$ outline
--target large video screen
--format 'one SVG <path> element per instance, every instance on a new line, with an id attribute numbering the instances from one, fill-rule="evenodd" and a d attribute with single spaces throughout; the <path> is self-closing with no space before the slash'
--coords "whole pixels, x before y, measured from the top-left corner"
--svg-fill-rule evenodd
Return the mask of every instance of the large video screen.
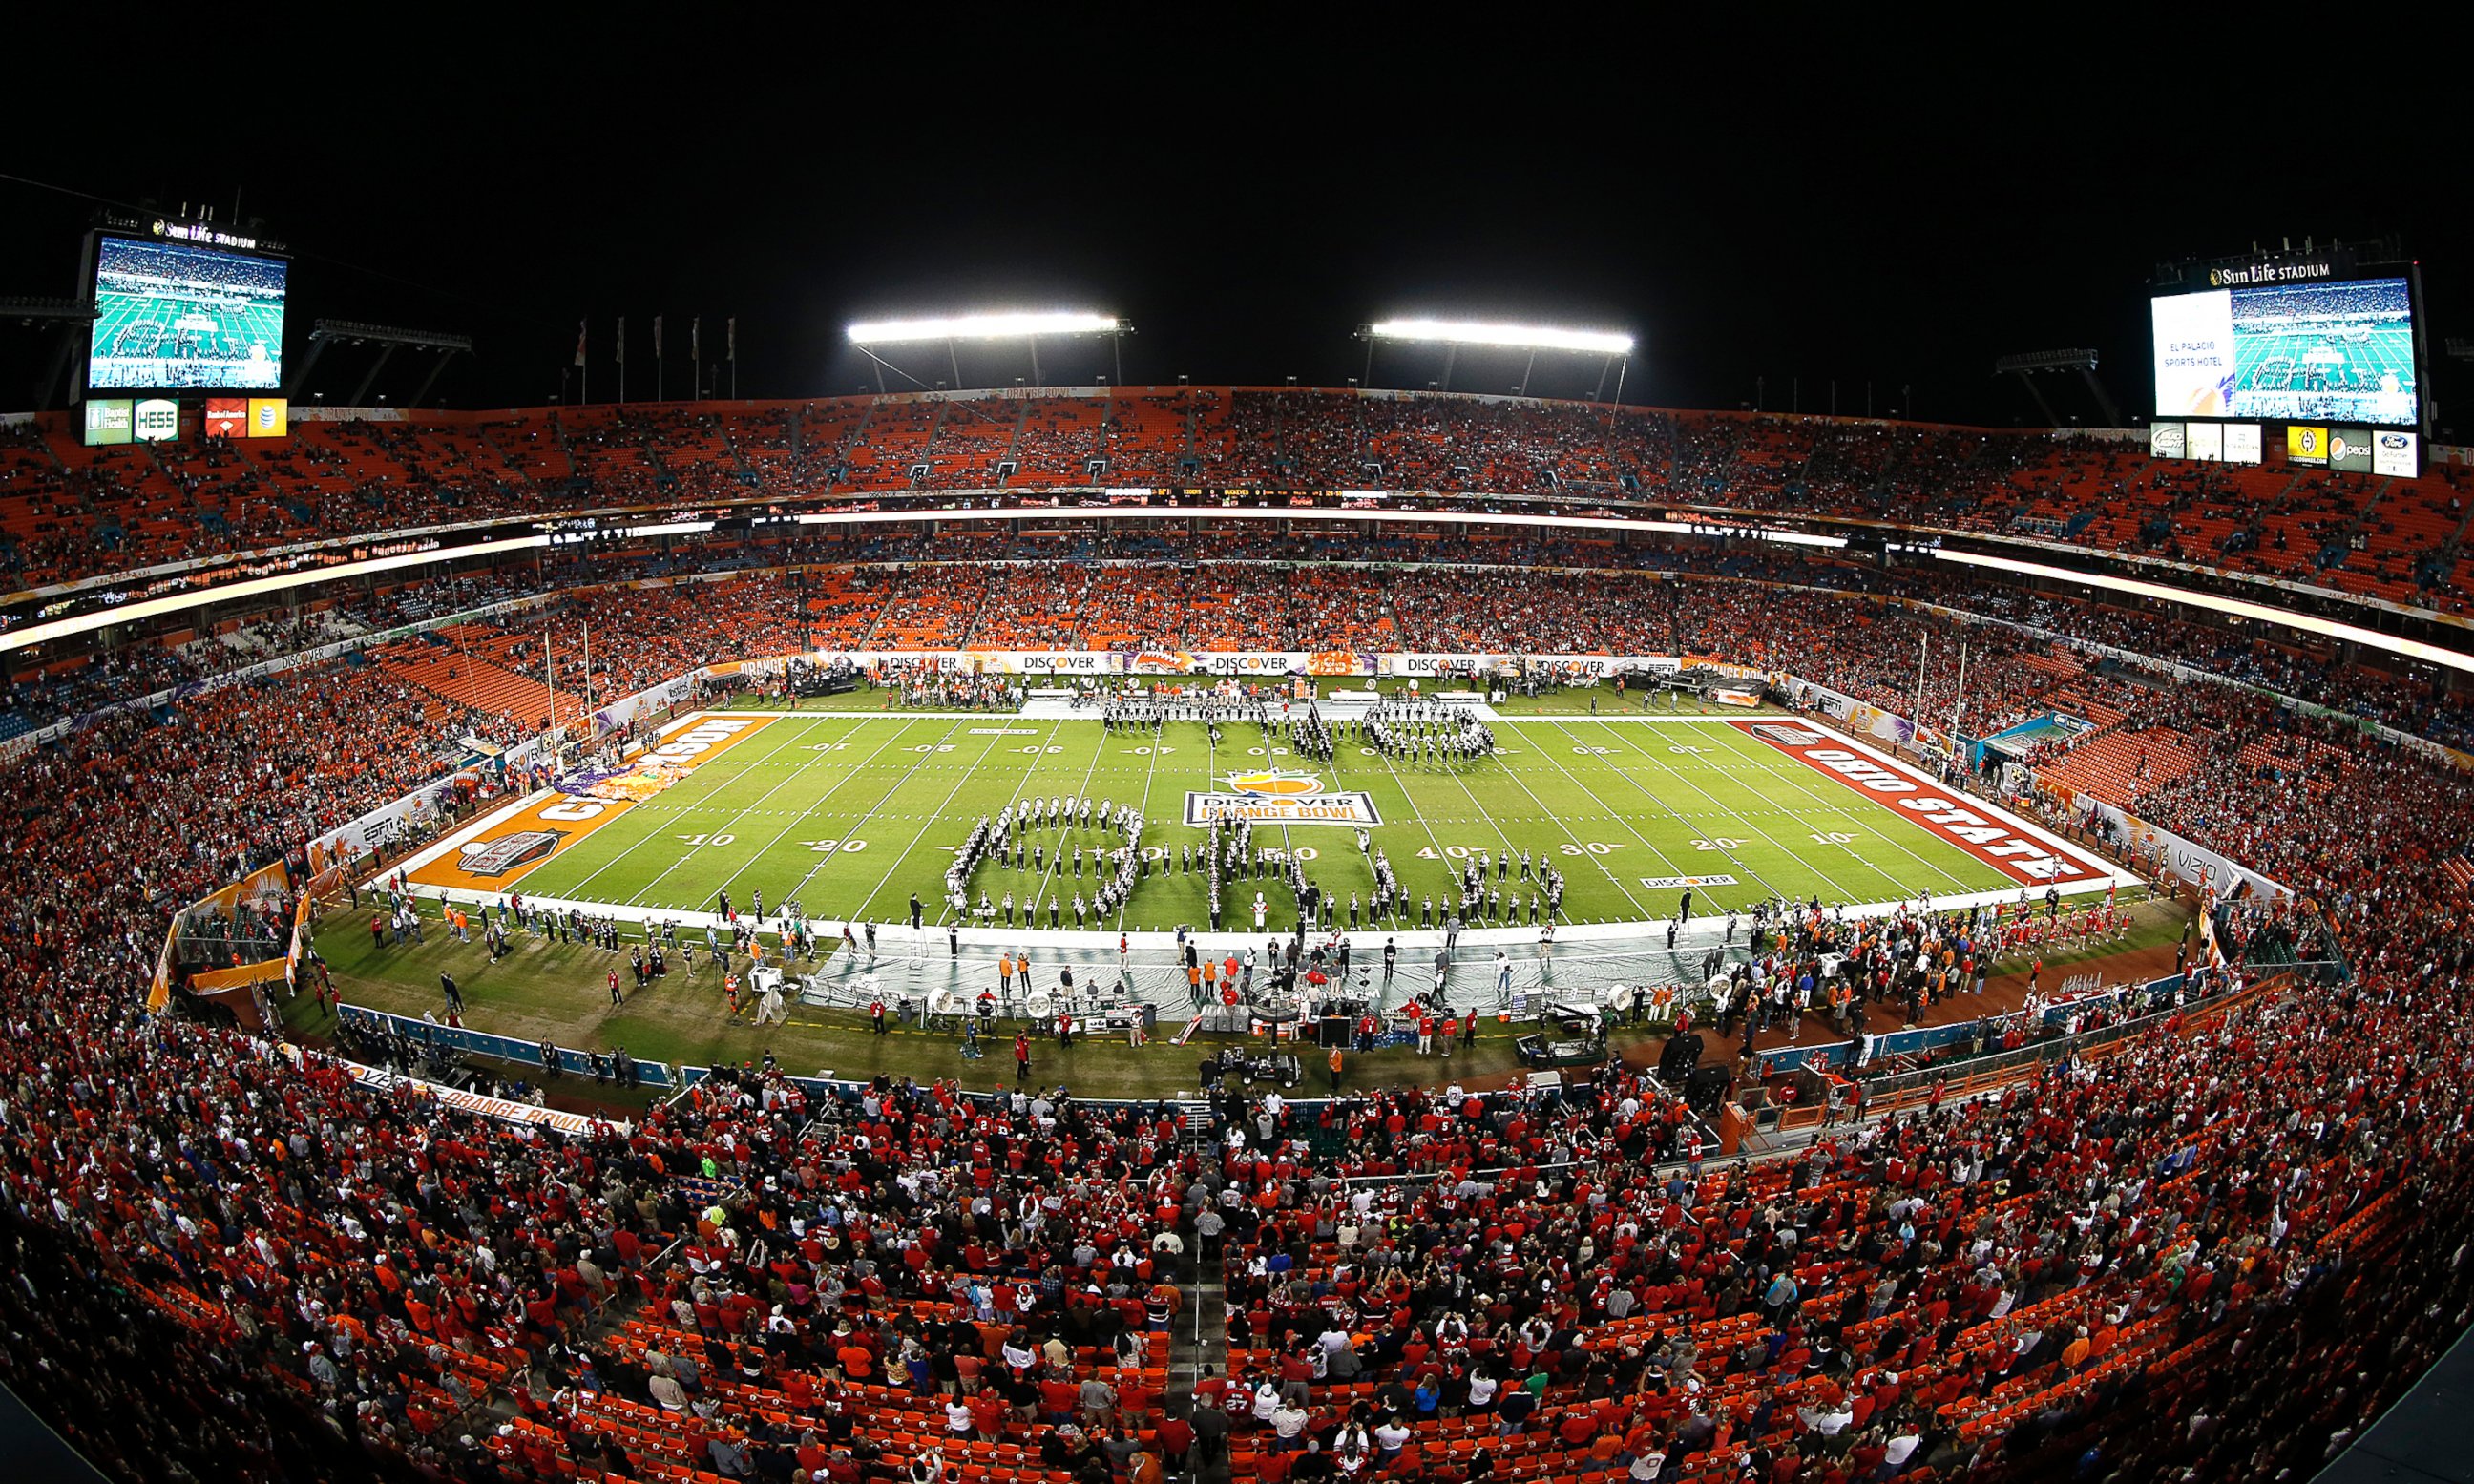
<path id="1" fill-rule="evenodd" d="M 107 236 L 98 239 L 93 324 L 87 382 L 88 389 L 278 389 L 280 384 L 287 269 L 284 261 L 177 244 Z"/>
<path id="2" fill-rule="evenodd" d="M 2158 417 L 2254 418 L 2275 421 L 2345 422 L 2407 427 L 2419 422 L 2411 288 L 2403 277 L 2332 282 L 2242 287 L 2158 298 L 2151 302 Z"/>

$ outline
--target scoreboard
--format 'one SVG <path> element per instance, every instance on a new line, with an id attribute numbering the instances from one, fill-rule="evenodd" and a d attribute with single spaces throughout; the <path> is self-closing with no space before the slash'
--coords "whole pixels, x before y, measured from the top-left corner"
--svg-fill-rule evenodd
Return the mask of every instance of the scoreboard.
<path id="1" fill-rule="evenodd" d="M 288 275 L 285 259 L 234 247 L 254 240 L 177 222 L 158 220 L 147 234 L 102 231 L 91 238 L 93 318 L 85 382 L 87 392 L 216 390 L 273 392 L 280 388 Z"/>
<path id="2" fill-rule="evenodd" d="M 2405 262 L 2358 266 L 2342 244 L 2320 251 L 2165 269 L 2164 281 L 2173 288 L 2149 300 L 2155 396 L 2149 450 L 2158 457 L 2234 463 L 2261 463 L 2267 446 L 2281 442 L 2287 463 L 2384 476 L 2412 476 L 2419 472 L 2421 436 L 2427 417 L 2418 268 Z"/>

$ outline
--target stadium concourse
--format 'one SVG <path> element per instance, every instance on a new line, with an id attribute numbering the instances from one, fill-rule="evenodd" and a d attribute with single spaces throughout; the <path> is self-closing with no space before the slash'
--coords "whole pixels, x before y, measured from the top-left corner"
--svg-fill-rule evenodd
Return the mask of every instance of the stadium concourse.
<path id="1" fill-rule="evenodd" d="M 2462 1107 L 2474 1088 L 2462 855 L 2474 832 L 2474 784 L 2426 742 L 2463 735 L 2450 695 L 2292 646 L 2065 596 L 1815 556 L 1513 541 L 1398 542 L 1208 530 L 1124 553 L 1196 560 L 1208 578 L 1055 566 L 1061 543 L 918 533 L 610 553 L 416 583 L 15 683 L 26 727 L 79 722 L 0 763 L 15 808 L 0 882 L 0 1175 L 9 1194 L 0 1378 L 113 1476 L 1144 1480 L 1174 1471 L 1248 1479 L 2226 1479 L 2307 1472 L 2376 1415 L 2466 1323 L 2474 1196 Z M 756 654 L 982 645 L 1244 647 L 1713 654 L 1825 686 L 1982 732 L 2063 711 L 2091 724 L 2036 758 L 2025 807 L 2074 826 L 2099 802 L 2127 809 L 2292 889 L 2221 906 L 2244 933 L 2347 964 L 2324 983 L 2249 968 L 2246 985 L 1964 1098 L 1934 1093 L 1758 1161 L 1712 1159 L 1677 1092 L 1637 1069 L 1550 1091 L 1386 1090 L 1331 1103 L 1204 1108 L 887 1083 L 822 1092 L 755 1067 L 598 1118 L 503 1121 L 238 1029 L 206 1007 L 144 1010 L 168 913 L 279 860 L 410 790 L 456 812 L 499 786 L 467 760 L 574 712 L 584 656 L 542 649 L 542 618 L 593 622 L 595 697 Z M 2334 481 L 2161 472 L 2126 450 L 1926 430 L 1624 413 L 1611 434 L 1574 408 L 1200 391 L 1037 407 L 1012 447 L 1054 462 L 1090 445 L 1235 471 L 1269 451 L 1336 473 L 1378 446 L 1402 469 L 1644 477 L 1742 509 L 1818 503 L 2007 523 L 2039 505 L 2238 510 L 2272 569 L 2289 527 L 2347 547 L 2323 582 L 2453 608 L 2463 584 L 2416 575 L 2447 541 L 2377 538 Z M 327 426 L 279 458 L 68 452 L 39 425 L 0 464 L 22 581 L 404 522 L 443 509 L 541 512 L 678 479 L 866 492 L 919 459 L 959 488 L 975 472 L 937 463 L 938 420 L 859 401 L 703 412 Z M 1884 944 L 1866 994 L 1894 995 L 1921 966 Z M 2355 701 L 2396 733 L 2285 702 Z M 2408 489 L 2416 507 L 2454 497 L 2450 467 Z"/>

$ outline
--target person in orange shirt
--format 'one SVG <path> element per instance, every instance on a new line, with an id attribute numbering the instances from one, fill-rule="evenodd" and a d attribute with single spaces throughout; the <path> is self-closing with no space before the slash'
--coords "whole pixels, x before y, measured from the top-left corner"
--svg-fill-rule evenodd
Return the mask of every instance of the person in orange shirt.
<path id="1" fill-rule="evenodd" d="M 2121 1333 L 2113 1315 L 2101 1316 L 2090 1338 L 2088 1357 L 2091 1364 L 2101 1362 L 2114 1352 L 2120 1342 Z"/>
<path id="2" fill-rule="evenodd" d="M 2060 1358 L 2065 1374 L 2075 1375 L 2086 1365 L 2092 1346 L 2086 1326 L 2078 1326 L 2073 1340 L 2063 1348 Z"/>

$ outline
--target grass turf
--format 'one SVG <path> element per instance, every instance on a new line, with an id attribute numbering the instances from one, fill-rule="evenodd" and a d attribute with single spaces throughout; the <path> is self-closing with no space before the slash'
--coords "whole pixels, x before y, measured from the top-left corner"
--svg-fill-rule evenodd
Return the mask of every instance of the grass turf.
<path id="1" fill-rule="evenodd" d="M 933 922 L 944 920 L 943 872 L 975 821 L 1021 798 L 1093 797 L 1138 803 L 1149 823 L 1143 844 L 1170 856 L 1205 834 L 1182 823 L 1185 793 L 1224 788 L 1229 774 L 1270 768 L 1314 775 L 1326 792 L 1365 792 L 1383 820 L 1371 830 L 1416 910 L 1452 894 L 1454 873 L 1480 852 L 1515 857 L 1499 889 L 1526 901 L 1538 892 L 1516 864 L 1522 851 L 1564 873 L 1566 923 L 1663 919 L 1677 910 L 1678 890 L 1642 885 L 1642 877 L 1734 876 L 1734 882 L 1696 888 L 1696 911 L 1720 912 L 1775 895 L 1860 904 L 2004 888 L 2008 878 L 1891 811 L 1718 721 L 1650 725 L 1593 718 L 1584 713 L 1540 713 L 1496 724 L 1497 757 L 1458 766 L 1403 765 L 1344 739 L 1333 764 L 1311 764 L 1252 724 L 1224 726 L 1218 746 L 1200 723 L 1172 723 L 1153 735 L 1107 734 L 1096 720 L 1037 721 L 992 713 L 909 716 L 829 714 L 774 718 L 663 792 L 570 840 L 513 884 L 530 895 L 663 911 L 705 911 L 725 888 L 734 904 L 796 900 L 817 921 L 902 920 L 915 892 Z M 1098 829 L 1033 831 L 1049 857 L 1039 871 L 982 864 L 970 890 L 1046 912 L 1053 899 L 1073 927 L 1072 899 L 1097 893 L 1097 859 L 1073 871 L 1071 852 L 1113 846 L 1111 833 Z M 1342 905 L 1371 896 L 1373 875 L 1347 827 L 1257 828 L 1256 844 L 1302 855 L 1308 874 Z M 1202 876 L 1156 868 L 1118 913 L 1090 927 L 1163 930 L 1207 918 Z M 1257 888 L 1285 908 L 1285 891 L 1248 877 L 1224 893 L 1231 929 Z"/>
<path id="2" fill-rule="evenodd" d="M 594 1050 L 622 1046 L 638 1058 L 704 1066 L 760 1058 L 768 1049 L 791 1073 L 956 1079 L 970 1088 L 1012 1085 L 1011 1024 L 983 1045 L 984 1058 L 966 1061 L 953 1034 L 904 1029 L 874 1036 L 863 1014 L 791 1006 L 789 1023 L 760 1028 L 725 1015 L 719 978 L 699 954 L 695 971 L 678 968 L 642 992 L 629 988 L 623 1008 L 609 1006 L 605 976 L 613 968 L 628 983 L 628 955 L 518 934 L 512 954 L 492 965 L 483 945 L 453 940 L 435 919 L 435 903 L 430 912 L 422 943 L 375 948 L 361 913 L 338 912 L 322 923 L 317 944 L 348 1004 L 414 1016 L 443 1007 L 438 974 L 452 973 L 466 1003 L 464 1024 L 476 1031 Z M 1137 1051 L 1121 1038 L 1082 1039 L 1068 1051 L 1035 1037 L 1033 1076 L 1043 1086 L 1062 1083 L 1095 1097 L 1163 1097 L 1197 1085 L 1197 1062 L 1217 1045 L 1246 1037 L 1201 1035 L 1181 1050 L 1162 1036 Z M 1516 1070 L 1514 1039 L 1533 1028 L 1503 1023 L 1482 1016 L 1477 1042 L 1444 1060 L 1399 1047 L 1347 1056 L 1343 1086 L 1437 1084 L 1455 1077 L 1481 1078 Z M 2172 943 L 2192 915 L 2177 902 L 2152 901 L 2131 907 L 2134 929 L 2117 943 L 2045 956 L 2049 985 L 2079 962 Z M 285 1006 L 285 1023 L 298 1033 L 323 1035 L 334 1023 L 303 993 Z M 1664 1033 L 1618 1026 L 1609 1040 L 1613 1053 L 1653 1050 Z M 1322 1051 L 1299 1046 L 1306 1075 L 1298 1090 L 1319 1092 L 1326 1086 Z M 560 1085 L 574 1093 L 589 1085 L 571 1077 Z"/>

